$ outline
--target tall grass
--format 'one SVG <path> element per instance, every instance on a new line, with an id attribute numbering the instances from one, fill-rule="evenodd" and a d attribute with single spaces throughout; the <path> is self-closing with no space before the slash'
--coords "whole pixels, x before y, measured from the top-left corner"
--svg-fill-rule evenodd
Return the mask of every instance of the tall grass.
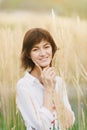
<path id="1" fill-rule="evenodd" d="M 52 19 L 50 15 L 45 15 L 30 13 L 18 14 L 14 13 L 16 14 L 0 14 L 0 67 L 0 130 L 24 130 L 25 128 L 23 120 L 21 116 L 16 107 L 15 100 L 16 91 L 15 93 L 16 84 L 17 80 L 25 73 L 20 69 L 20 55 L 23 37 L 26 31 L 27 30 L 32 27 L 42 27 L 49 30 L 53 36 L 59 49 L 56 53 L 55 58 L 55 65 L 57 73 L 65 78 L 65 79 L 67 83 L 67 89 L 69 97 L 70 102 L 75 113 L 76 119 L 75 123 L 72 129 L 73 130 L 87 130 L 87 98 L 86 94 L 87 88 L 86 89 L 87 79 L 87 59 L 86 55 L 87 51 L 87 21 L 83 20 L 80 20 L 79 17 L 75 18 L 69 18 L 57 17 L 55 18 L 56 24 L 56 30 L 54 25 L 53 24 Z"/>

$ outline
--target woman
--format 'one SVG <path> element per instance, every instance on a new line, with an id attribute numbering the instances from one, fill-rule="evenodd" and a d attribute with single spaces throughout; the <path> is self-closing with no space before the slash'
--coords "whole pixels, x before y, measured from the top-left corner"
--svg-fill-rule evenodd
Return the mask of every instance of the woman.
<path id="1" fill-rule="evenodd" d="M 49 32 L 43 29 L 39 28 L 33 28 L 26 32 L 23 42 L 23 45 L 21 55 L 21 59 L 22 65 L 26 71 L 25 76 L 18 81 L 17 86 L 17 96 L 16 100 L 18 108 L 20 111 L 25 122 L 25 123 L 27 130 L 53 130 L 66 129 L 70 128 L 73 124 L 75 119 L 74 114 L 69 103 L 68 98 L 66 92 L 65 83 L 63 86 L 63 81 L 61 77 L 57 76 L 56 75 L 54 67 L 52 67 L 52 60 L 55 53 L 57 49 L 57 47 L 52 37 Z M 65 122 L 65 123 L 66 124 L 62 125 L 61 124 Z"/>

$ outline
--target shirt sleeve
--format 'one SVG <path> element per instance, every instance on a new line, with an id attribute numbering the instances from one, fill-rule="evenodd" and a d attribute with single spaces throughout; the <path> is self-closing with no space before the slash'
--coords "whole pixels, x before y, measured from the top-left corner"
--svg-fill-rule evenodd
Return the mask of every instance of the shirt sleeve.
<path id="1" fill-rule="evenodd" d="M 51 112 L 46 108 L 42 106 L 43 107 L 38 107 L 35 102 L 31 95 L 29 93 L 20 82 L 19 84 L 18 82 L 16 92 L 17 92 L 16 99 L 17 106 L 20 111 L 25 122 L 25 124 L 27 128 L 28 129 L 30 130 L 29 127 L 35 128 L 35 130 L 48 130 L 50 129 L 51 121 L 53 120 L 53 116 Z"/>
<path id="2" fill-rule="evenodd" d="M 75 117 L 74 112 L 73 112 L 70 104 L 69 101 L 67 94 L 66 85 L 64 81 L 62 81 L 62 86 L 63 84 L 62 88 L 63 86 L 63 101 L 66 108 L 69 109 L 69 112 L 70 110 L 73 116 L 73 124 L 75 120 Z"/>
<path id="3" fill-rule="evenodd" d="M 73 112 L 70 104 L 69 101 L 66 88 L 66 84 L 64 80 L 60 77 L 57 77 L 56 80 L 57 80 L 56 85 L 56 91 L 60 91 L 60 92 L 62 99 L 63 102 L 65 107 L 72 113 L 73 119 L 73 124 L 75 120 L 75 117 L 74 112 Z"/>

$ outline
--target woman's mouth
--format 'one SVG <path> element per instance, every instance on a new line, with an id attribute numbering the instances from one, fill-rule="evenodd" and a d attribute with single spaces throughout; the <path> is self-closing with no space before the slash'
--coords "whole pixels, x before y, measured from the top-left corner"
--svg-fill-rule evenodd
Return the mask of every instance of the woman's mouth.
<path id="1" fill-rule="evenodd" d="M 48 57 L 44 57 L 46 58 L 41 58 L 38 60 L 43 61 L 49 60 L 48 59 Z"/>

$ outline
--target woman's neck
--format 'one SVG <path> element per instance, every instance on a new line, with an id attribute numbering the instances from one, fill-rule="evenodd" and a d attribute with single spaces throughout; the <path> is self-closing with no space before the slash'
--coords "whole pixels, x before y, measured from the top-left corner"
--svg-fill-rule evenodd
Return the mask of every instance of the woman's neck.
<path id="1" fill-rule="evenodd" d="M 31 72 L 31 76 L 32 75 L 38 79 L 39 81 L 41 77 L 41 73 L 38 67 L 35 66 Z"/>

